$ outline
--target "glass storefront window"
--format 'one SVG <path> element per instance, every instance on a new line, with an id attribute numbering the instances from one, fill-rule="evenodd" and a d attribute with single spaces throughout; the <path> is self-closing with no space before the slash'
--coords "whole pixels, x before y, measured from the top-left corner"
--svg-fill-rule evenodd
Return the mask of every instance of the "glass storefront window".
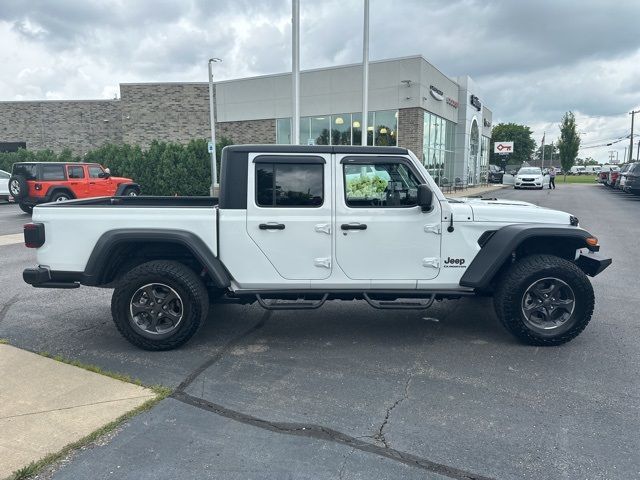
<path id="1" fill-rule="evenodd" d="M 361 145 L 362 133 L 362 114 L 358 112 L 308 117 L 300 117 L 300 145 Z M 398 114 L 396 110 L 386 110 L 384 111 L 369 112 L 367 129 L 368 145 L 387 146 L 397 146 L 397 118 Z M 276 120 L 276 144 L 291 144 L 291 118 L 281 118 Z"/>
<path id="2" fill-rule="evenodd" d="M 453 182 L 454 151 L 455 139 L 455 123 L 454 123 L 425 111 L 423 125 L 424 130 L 423 143 L 423 163 L 425 167 L 439 185 Z"/>
<path id="3" fill-rule="evenodd" d="M 346 114 L 331 115 L 331 145 L 351 145 L 351 114 L 346 113 Z"/>
<path id="4" fill-rule="evenodd" d="M 291 118 L 281 118 L 276 120 L 276 144 L 291 144 Z"/>

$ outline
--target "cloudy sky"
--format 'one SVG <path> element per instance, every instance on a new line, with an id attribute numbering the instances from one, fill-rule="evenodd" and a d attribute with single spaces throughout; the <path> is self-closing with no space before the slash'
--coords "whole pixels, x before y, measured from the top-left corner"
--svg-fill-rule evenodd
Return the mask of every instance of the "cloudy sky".
<path id="1" fill-rule="evenodd" d="M 468 74 L 481 86 L 485 103 L 494 109 L 494 123 L 503 121 L 529 124 L 538 143 L 546 129 L 548 141 L 559 136 L 558 121 L 565 110 L 576 112 L 584 146 L 596 145 L 625 136 L 630 132 L 630 110 L 640 108 L 640 0 L 535 0 L 475 0 L 371 0 L 371 60 L 421 54 L 449 76 Z M 216 78 L 225 79 L 287 71 L 291 69 L 290 0 L 0 0 L 0 100 L 114 98 L 120 82 L 165 81 L 206 81 L 206 59 L 211 56 L 223 57 L 224 62 L 216 67 Z M 359 62 L 362 50 L 362 0 L 301 0 L 301 69 Z M 622 156 L 628 139 L 607 147 L 581 150 L 580 156 L 604 159 L 613 148 Z"/>

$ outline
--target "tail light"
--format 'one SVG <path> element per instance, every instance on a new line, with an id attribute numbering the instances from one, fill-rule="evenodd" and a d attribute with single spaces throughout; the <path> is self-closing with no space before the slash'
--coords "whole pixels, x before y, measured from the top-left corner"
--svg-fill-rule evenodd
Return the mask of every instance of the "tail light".
<path id="1" fill-rule="evenodd" d="M 24 225 L 23 229 L 24 233 L 25 245 L 28 248 L 38 248 L 45 244 L 45 229 L 44 224 L 40 223 L 29 223 Z"/>

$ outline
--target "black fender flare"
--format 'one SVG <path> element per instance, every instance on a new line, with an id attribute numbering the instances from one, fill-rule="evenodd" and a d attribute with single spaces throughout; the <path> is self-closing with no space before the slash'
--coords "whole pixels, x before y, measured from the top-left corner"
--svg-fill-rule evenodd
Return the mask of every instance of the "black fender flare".
<path id="1" fill-rule="evenodd" d="M 218 288 L 226 288 L 230 286 L 230 276 L 222 263 L 200 237 L 191 232 L 182 230 L 164 229 L 137 229 L 117 229 L 105 232 L 97 241 L 85 267 L 82 284 L 96 286 L 105 285 L 104 277 L 110 260 L 111 253 L 119 246 L 128 243 L 143 243 L 164 242 L 175 243 L 186 247 L 205 268 Z"/>
<path id="2" fill-rule="evenodd" d="M 46 202 L 50 202 L 54 194 L 61 192 L 68 193 L 71 199 L 75 199 L 77 198 L 71 189 L 66 186 L 58 185 L 50 186 L 45 195 Z"/>
<path id="3" fill-rule="evenodd" d="M 135 188 L 139 193 L 141 190 L 140 185 L 136 183 L 122 183 L 120 184 L 119 184 L 115 193 L 114 196 L 122 196 L 127 188 Z"/>
<path id="4" fill-rule="evenodd" d="M 590 233 L 580 228 L 568 225 L 538 224 L 516 224 L 503 227 L 495 231 L 486 241 L 461 278 L 459 283 L 461 286 L 482 289 L 488 288 L 495 276 L 514 251 L 525 241 L 532 238 L 562 239 L 572 243 L 577 249 L 581 248 L 598 249 L 587 244 L 586 239 L 593 237 Z"/>

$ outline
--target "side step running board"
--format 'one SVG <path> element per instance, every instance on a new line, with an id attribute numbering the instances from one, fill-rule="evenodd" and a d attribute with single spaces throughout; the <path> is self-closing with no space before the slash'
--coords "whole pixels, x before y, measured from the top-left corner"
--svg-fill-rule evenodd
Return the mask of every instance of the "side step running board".
<path id="1" fill-rule="evenodd" d="M 365 292 L 363 296 L 369 305 L 377 309 L 413 309 L 420 310 L 429 308 L 434 302 L 436 295 L 432 294 L 429 298 L 420 300 L 421 299 L 409 299 L 383 300 L 372 299 L 369 294 Z"/>
<path id="2" fill-rule="evenodd" d="M 295 300 L 283 300 L 273 299 L 271 300 L 262 298 L 261 294 L 256 294 L 256 298 L 258 302 L 264 309 L 271 310 L 282 310 L 305 309 L 316 309 L 322 306 L 326 301 L 329 295 L 327 292 L 319 300 L 304 300 L 299 298 Z"/>

